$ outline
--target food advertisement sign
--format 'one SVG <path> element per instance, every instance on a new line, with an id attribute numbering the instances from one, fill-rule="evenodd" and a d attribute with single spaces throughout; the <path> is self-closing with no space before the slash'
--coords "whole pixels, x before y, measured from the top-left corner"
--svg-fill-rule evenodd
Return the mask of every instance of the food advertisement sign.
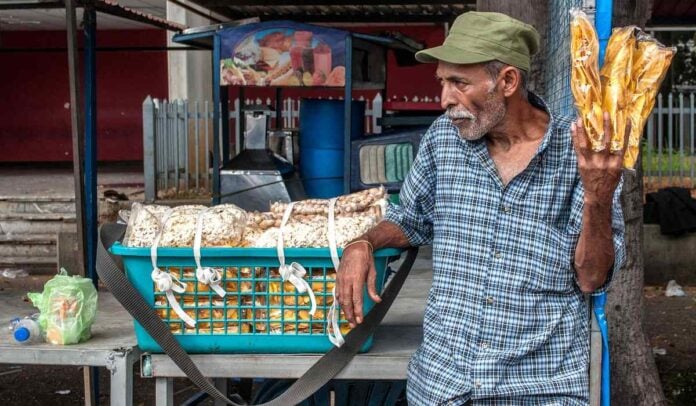
<path id="1" fill-rule="evenodd" d="M 221 85 L 252 86 L 270 86 L 341 87 L 345 85 L 345 42 L 348 32 L 285 21 L 277 21 L 245 25 L 226 31 L 220 32 L 220 53 Z"/>

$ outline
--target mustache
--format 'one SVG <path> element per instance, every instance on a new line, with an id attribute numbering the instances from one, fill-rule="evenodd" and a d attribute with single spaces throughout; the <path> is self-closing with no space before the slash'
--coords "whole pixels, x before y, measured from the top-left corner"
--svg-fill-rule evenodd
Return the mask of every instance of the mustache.
<path id="1" fill-rule="evenodd" d="M 466 109 L 457 109 L 450 107 L 451 108 L 447 108 L 446 112 L 447 116 L 451 119 L 464 119 L 475 120 L 476 118 L 471 112 Z"/>

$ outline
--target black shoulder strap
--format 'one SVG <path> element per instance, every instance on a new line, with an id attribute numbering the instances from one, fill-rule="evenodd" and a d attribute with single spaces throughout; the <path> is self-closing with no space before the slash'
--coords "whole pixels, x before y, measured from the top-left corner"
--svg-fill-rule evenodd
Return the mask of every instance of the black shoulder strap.
<path id="1" fill-rule="evenodd" d="M 186 352 L 171 333 L 168 327 L 156 314 L 136 289 L 132 286 L 107 249 L 122 237 L 125 232 L 125 225 L 117 224 L 105 224 L 100 228 L 96 268 L 98 275 L 114 296 L 124 307 L 142 326 L 192 382 L 215 399 L 233 406 L 247 405 L 242 398 L 237 398 L 233 401 L 217 390 L 211 382 L 205 378 Z M 372 310 L 365 316 L 364 322 L 352 330 L 346 337 L 345 344 L 338 348 L 335 347 L 318 360 L 309 370 L 279 397 L 262 405 L 281 406 L 300 403 L 318 390 L 343 369 L 358 352 L 365 340 L 370 336 L 386 314 L 402 286 L 415 260 L 418 248 L 408 249 L 406 258 L 382 294 L 382 301 L 374 306 Z"/>

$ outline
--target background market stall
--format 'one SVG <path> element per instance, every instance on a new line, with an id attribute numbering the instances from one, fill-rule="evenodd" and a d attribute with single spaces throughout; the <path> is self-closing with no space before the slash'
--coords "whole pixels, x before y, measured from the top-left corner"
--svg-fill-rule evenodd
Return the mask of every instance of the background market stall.
<path id="1" fill-rule="evenodd" d="M 330 28 L 287 21 L 268 21 L 230 26 L 218 25 L 187 30 L 174 37 L 174 41 L 188 45 L 210 47 L 213 52 L 213 86 L 214 102 L 212 156 L 212 183 L 213 203 L 231 201 L 244 207 L 249 195 L 263 194 L 265 189 L 276 188 L 276 199 L 288 201 L 302 196 L 302 190 L 293 192 L 291 186 L 286 188 L 290 193 L 278 189 L 278 184 L 290 185 L 281 164 L 270 154 L 266 154 L 266 135 L 262 131 L 257 142 L 249 142 L 253 132 L 251 120 L 241 120 L 236 139 L 231 143 L 229 121 L 224 118 L 229 116 L 228 86 L 239 86 L 241 96 L 246 87 L 274 87 L 276 91 L 275 125 L 277 130 L 283 130 L 280 103 L 283 88 L 300 87 L 307 90 L 334 88 L 343 89 L 343 114 L 327 116 L 327 112 L 336 112 L 336 101 L 325 100 L 306 103 L 306 120 L 318 121 L 305 126 L 314 133 L 300 134 L 300 169 L 308 197 L 329 197 L 351 191 L 351 174 L 355 174 L 357 161 L 351 158 L 351 142 L 363 137 L 362 128 L 357 128 L 361 122 L 360 103 L 352 102 L 354 89 L 384 89 L 386 49 L 392 49 L 412 55 L 417 49 L 413 43 L 399 39 L 362 34 Z M 221 179 L 226 176 L 245 177 L 243 182 L 231 182 Z M 258 170 L 256 180 L 250 180 L 250 170 Z M 238 155 L 230 153 L 230 145 L 236 145 Z M 260 113 L 262 122 L 273 113 Z M 242 102 L 238 109 L 244 111 L 246 106 Z M 316 150 L 317 154 L 310 154 L 309 149 Z M 277 169 L 277 174 L 266 173 Z M 416 150 L 410 149 L 411 158 Z M 242 193 L 238 198 L 230 197 Z"/>

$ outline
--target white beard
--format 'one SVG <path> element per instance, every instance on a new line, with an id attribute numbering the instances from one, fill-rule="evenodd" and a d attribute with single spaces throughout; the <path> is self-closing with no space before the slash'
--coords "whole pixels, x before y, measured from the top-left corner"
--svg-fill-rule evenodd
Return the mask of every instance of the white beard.
<path id="1" fill-rule="evenodd" d="M 506 106 L 503 100 L 497 101 L 492 90 L 491 90 L 478 117 L 465 108 L 456 109 L 449 107 L 446 113 L 452 121 L 453 125 L 458 128 L 460 137 L 465 140 L 470 141 L 474 141 L 480 139 L 484 136 L 493 128 L 502 121 L 506 114 Z"/>

